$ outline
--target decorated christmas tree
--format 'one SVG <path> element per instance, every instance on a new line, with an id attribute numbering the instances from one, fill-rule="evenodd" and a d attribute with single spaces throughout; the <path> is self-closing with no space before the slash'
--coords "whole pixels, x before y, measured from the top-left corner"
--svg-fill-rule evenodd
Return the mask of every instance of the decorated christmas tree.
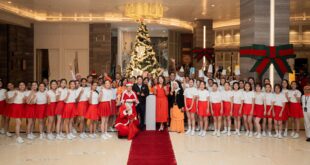
<path id="1" fill-rule="evenodd" d="M 130 62 L 127 66 L 126 71 L 126 75 L 127 77 L 141 75 L 145 71 L 151 73 L 157 77 L 160 72 L 159 65 L 157 60 L 155 56 L 155 53 L 152 47 L 150 37 L 146 26 L 143 21 L 140 21 L 140 24 L 138 28 L 136 37 L 133 50 L 131 54 L 131 57 Z"/>

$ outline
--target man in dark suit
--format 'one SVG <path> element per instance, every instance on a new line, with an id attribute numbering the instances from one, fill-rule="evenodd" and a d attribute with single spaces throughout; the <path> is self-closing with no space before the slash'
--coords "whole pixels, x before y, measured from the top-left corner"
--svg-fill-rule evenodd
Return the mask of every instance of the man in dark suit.
<path id="1" fill-rule="evenodd" d="M 138 76 L 137 78 L 137 82 L 133 87 L 133 91 L 136 92 L 136 93 L 138 97 L 139 103 L 136 107 L 137 112 L 140 120 L 140 129 L 143 130 L 145 129 L 145 120 L 146 102 L 146 98 L 149 94 L 149 90 L 147 85 L 143 84 L 143 80 L 142 76 Z"/>

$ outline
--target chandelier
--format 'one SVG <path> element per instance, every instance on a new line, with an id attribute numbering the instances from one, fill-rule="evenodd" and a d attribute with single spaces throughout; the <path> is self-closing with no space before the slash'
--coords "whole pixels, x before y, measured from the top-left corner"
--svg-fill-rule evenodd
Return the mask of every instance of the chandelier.
<path id="1" fill-rule="evenodd" d="M 137 2 L 133 3 L 128 3 L 123 6 L 125 16 L 128 17 L 135 19 L 147 18 L 151 18 L 155 19 L 162 18 L 164 13 L 165 8 L 161 3 L 141 2 Z"/>

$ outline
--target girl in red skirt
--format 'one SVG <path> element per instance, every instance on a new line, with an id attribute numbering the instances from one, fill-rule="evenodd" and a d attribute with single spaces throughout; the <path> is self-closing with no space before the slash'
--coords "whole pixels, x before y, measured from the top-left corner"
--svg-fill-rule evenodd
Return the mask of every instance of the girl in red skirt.
<path id="1" fill-rule="evenodd" d="M 75 88 L 76 87 L 74 79 L 69 82 L 69 89 L 68 89 L 66 98 L 64 99 L 65 103 L 65 105 L 63 111 L 62 117 L 64 120 L 64 127 L 67 135 L 67 139 L 70 140 L 71 140 L 77 137 L 72 133 L 73 120 L 75 116 L 76 107 L 76 103 L 78 95 Z"/>
<path id="2" fill-rule="evenodd" d="M 227 133 L 227 136 L 230 136 L 231 134 L 231 118 L 233 109 L 233 93 L 230 89 L 230 85 L 229 82 L 225 82 L 224 85 L 224 89 L 225 90 L 221 91 L 221 95 L 223 103 L 223 108 L 224 126 L 224 131 L 223 129 L 222 133 Z"/>
<path id="3" fill-rule="evenodd" d="M 248 82 L 246 82 L 244 87 L 243 98 L 244 96 L 243 110 L 242 108 L 243 113 L 243 117 L 245 126 L 247 131 L 246 132 L 246 136 L 251 137 L 253 136 L 253 125 L 252 120 L 254 112 L 254 103 L 255 99 L 254 96 L 254 92 L 252 90 L 252 85 Z"/>
<path id="4" fill-rule="evenodd" d="M 283 136 L 286 137 L 287 137 L 288 133 L 288 126 L 289 120 L 288 122 L 289 117 L 290 107 L 289 102 L 286 102 L 285 108 L 283 114 L 283 124 L 285 125 L 284 130 Z M 287 100 L 289 100 L 288 93 L 289 95 L 290 88 L 288 80 L 284 79 L 283 78 L 281 86 L 282 90 L 281 90 L 284 94 Z M 294 128 L 294 123 L 292 124 L 293 126 Z"/>
<path id="5" fill-rule="evenodd" d="M 208 117 L 211 115 L 209 107 L 209 98 L 210 94 L 208 90 L 206 88 L 205 82 L 203 81 L 201 81 L 199 85 L 198 94 L 197 104 L 198 106 L 198 111 L 197 113 L 199 117 L 199 122 L 201 130 L 199 134 L 198 135 L 203 137 L 206 136 L 207 131 L 208 127 Z"/>
<path id="6" fill-rule="evenodd" d="M 55 80 L 51 80 L 50 83 L 50 90 L 48 90 L 47 95 L 47 104 L 46 115 L 48 118 L 47 133 L 48 133 L 47 137 L 49 140 L 53 140 L 55 137 L 52 132 L 52 127 L 54 123 L 55 114 L 56 108 L 56 103 L 57 105 L 56 99 L 57 81 Z"/>
<path id="7" fill-rule="evenodd" d="M 260 120 L 264 118 L 266 114 L 265 105 L 264 101 L 265 97 L 264 93 L 262 92 L 262 88 L 260 84 L 256 84 L 255 89 L 256 89 L 255 96 L 254 114 L 255 118 L 256 134 L 255 132 L 256 138 L 261 138 L 261 129 Z M 262 129 L 264 129 L 263 131 L 265 132 L 265 128 Z"/>
<path id="8" fill-rule="evenodd" d="M 267 119 L 268 121 L 268 136 L 271 137 L 272 137 L 272 132 L 271 134 L 272 129 L 273 113 L 274 115 L 273 107 L 274 93 L 272 93 L 272 89 L 271 84 L 267 83 L 266 85 L 265 83 L 265 94 L 264 98 L 266 115 L 265 115 L 263 123 L 263 128 L 265 124 L 266 125 Z"/>
<path id="9" fill-rule="evenodd" d="M 2 127 L 0 131 L 1 134 L 5 134 L 5 130 L 4 128 L 5 124 L 5 120 L 7 119 L 5 119 L 6 103 L 6 91 L 7 93 L 6 89 L 3 88 L 4 85 L 2 80 L 0 78 L 0 115 L 1 125 Z"/>
<path id="10" fill-rule="evenodd" d="M 19 82 L 19 86 L 17 91 L 15 91 L 13 97 L 8 101 L 12 102 L 10 109 L 11 113 L 10 111 L 9 117 L 12 118 L 14 118 L 16 122 L 15 129 L 16 139 L 17 143 L 22 143 L 25 141 L 20 137 L 20 133 L 21 119 L 24 118 L 24 114 L 23 113 L 24 109 L 24 105 L 26 101 L 25 90 L 26 90 L 26 86 L 24 82 Z"/>
<path id="11" fill-rule="evenodd" d="M 107 133 L 107 132 L 109 117 L 111 114 L 111 103 L 112 97 L 111 82 L 108 80 L 106 80 L 104 86 L 100 92 L 99 93 L 99 99 L 98 112 L 99 116 L 101 119 L 101 131 L 102 133 L 101 138 L 105 140 L 112 137 L 111 135 Z"/>
<path id="12" fill-rule="evenodd" d="M 39 90 L 36 94 L 36 103 L 35 118 L 39 121 L 39 125 L 40 139 L 44 139 L 45 138 L 44 129 L 44 123 L 46 115 L 47 99 L 47 95 L 46 88 L 44 83 L 40 83 L 39 86 Z"/>
<path id="13" fill-rule="evenodd" d="M 291 136 L 294 138 L 298 138 L 299 136 L 300 119 L 304 118 L 303 117 L 303 112 L 301 104 L 301 93 L 297 88 L 297 83 L 298 82 L 295 81 L 291 82 L 291 90 L 290 90 L 288 95 L 289 97 L 290 106 L 289 111 L 290 109 L 289 116 L 293 118 L 296 128 L 295 126 L 295 132 L 294 129 L 294 125 L 292 125 L 292 132 Z"/>
<path id="14" fill-rule="evenodd" d="M 242 113 L 243 101 L 244 101 L 243 94 L 243 90 L 242 92 L 239 88 L 239 82 L 234 82 L 233 85 L 233 112 L 234 122 L 235 130 L 234 134 L 240 136 L 240 129 Z"/>
<path id="15" fill-rule="evenodd" d="M 6 94 L 6 108 L 5 113 L 4 113 L 6 118 L 4 127 L 6 134 L 6 136 L 11 137 L 12 135 L 9 131 L 10 116 L 12 103 L 12 99 L 16 91 L 15 92 L 14 84 L 10 82 L 7 85 L 8 92 Z"/>
<path id="16" fill-rule="evenodd" d="M 32 82 L 31 85 L 31 90 L 25 92 L 26 98 L 26 103 L 25 107 L 24 116 L 27 120 L 27 129 L 26 134 L 27 132 L 27 137 L 29 140 L 33 140 L 36 136 L 33 133 L 33 131 L 35 123 L 35 117 L 36 99 L 36 95 L 38 88 L 38 83 L 36 82 Z"/>
<path id="17" fill-rule="evenodd" d="M 214 131 L 213 133 L 214 137 L 215 135 L 219 137 L 220 136 L 221 122 L 221 117 L 223 114 L 223 105 L 221 91 L 220 93 L 218 89 L 218 85 L 217 83 L 213 83 L 212 87 L 212 91 L 210 92 L 211 114 L 213 115 L 214 121 Z"/>
<path id="18" fill-rule="evenodd" d="M 197 112 L 196 101 L 195 101 L 197 98 L 197 88 L 194 87 L 194 80 L 192 79 L 190 79 L 188 83 L 189 83 L 189 87 L 185 89 L 184 93 L 184 97 L 185 109 L 187 115 L 188 121 L 188 129 L 185 134 L 190 134 L 193 136 L 195 133 L 195 115 Z"/>
<path id="19" fill-rule="evenodd" d="M 97 90 L 96 92 L 97 87 L 97 83 L 95 82 L 93 82 L 91 88 L 91 92 L 90 90 L 87 94 L 87 96 L 89 100 L 89 104 L 88 109 L 85 115 L 85 118 L 89 120 L 89 137 L 91 138 L 95 138 L 98 136 L 94 133 L 96 133 L 96 122 L 99 118 L 98 113 L 99 94 Z"/>
<path id="20" fill-rule="evenodd" d="M 78 100 L 77 107 L 76 116 L 78 116 L 78 121 L 80 132 L 80 138 L 82 138 L 83 139 L 88 137 L 85 132 L 84 125 L 85 125 L 85 121 L 84 117 L 86 114 L 88 107 L 89 102 L 87 96 L 87 95 L 90 91 L 90 87 L 87 87 L 87 80 L 84 78 L 82 78 L 81 81 L 81 87 L 78 88 L 77 93 L 79 94 L 78 97 L 77 102 Z"/>
<path id="21" fill-rule="evenodd" d="M 284 112 L 285 106 L 285 105 L 287 101 L 286 97 L 284 93 L 281 93 L 281 89 L 282 91 L 280 84 L 276 84 L 275 87 L 274 107 L 274 124 L 276 133 L 273 137 L 282 138 L 282 133 L 281 135 L 282 129 L 282 122 L 283 122 L 285 118 L 284 116 L 285 110 Z"/>
<path id="22" fill-rule="evenodd" d="M 56 117 L 57 115 L 56 132 L 57 133 L 56 138 L 58 140 L 64 140 L 62 139 L 66 137 L 65 136 L 62 132 L 62 127 L 63 123 L 62 120 L 62 116 L 65 104 L 65 102 L 64 101 L 67 96 L 68 91 L 67 86 L 67 80 L 65 79 L 61 79 L 60 82 L 60 86 L 56 91 L 56 98 L 57 102 L 55 112 Z"/>

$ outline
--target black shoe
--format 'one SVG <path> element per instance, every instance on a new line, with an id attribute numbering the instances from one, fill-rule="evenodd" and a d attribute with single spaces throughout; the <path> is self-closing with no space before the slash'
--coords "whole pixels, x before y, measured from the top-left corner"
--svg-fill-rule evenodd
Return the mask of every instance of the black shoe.
<path id="1" fill-rule="evenodd" d="M 306 141 L 309 142 L 310 142 L 310 138 L 307 138 Z"/>

